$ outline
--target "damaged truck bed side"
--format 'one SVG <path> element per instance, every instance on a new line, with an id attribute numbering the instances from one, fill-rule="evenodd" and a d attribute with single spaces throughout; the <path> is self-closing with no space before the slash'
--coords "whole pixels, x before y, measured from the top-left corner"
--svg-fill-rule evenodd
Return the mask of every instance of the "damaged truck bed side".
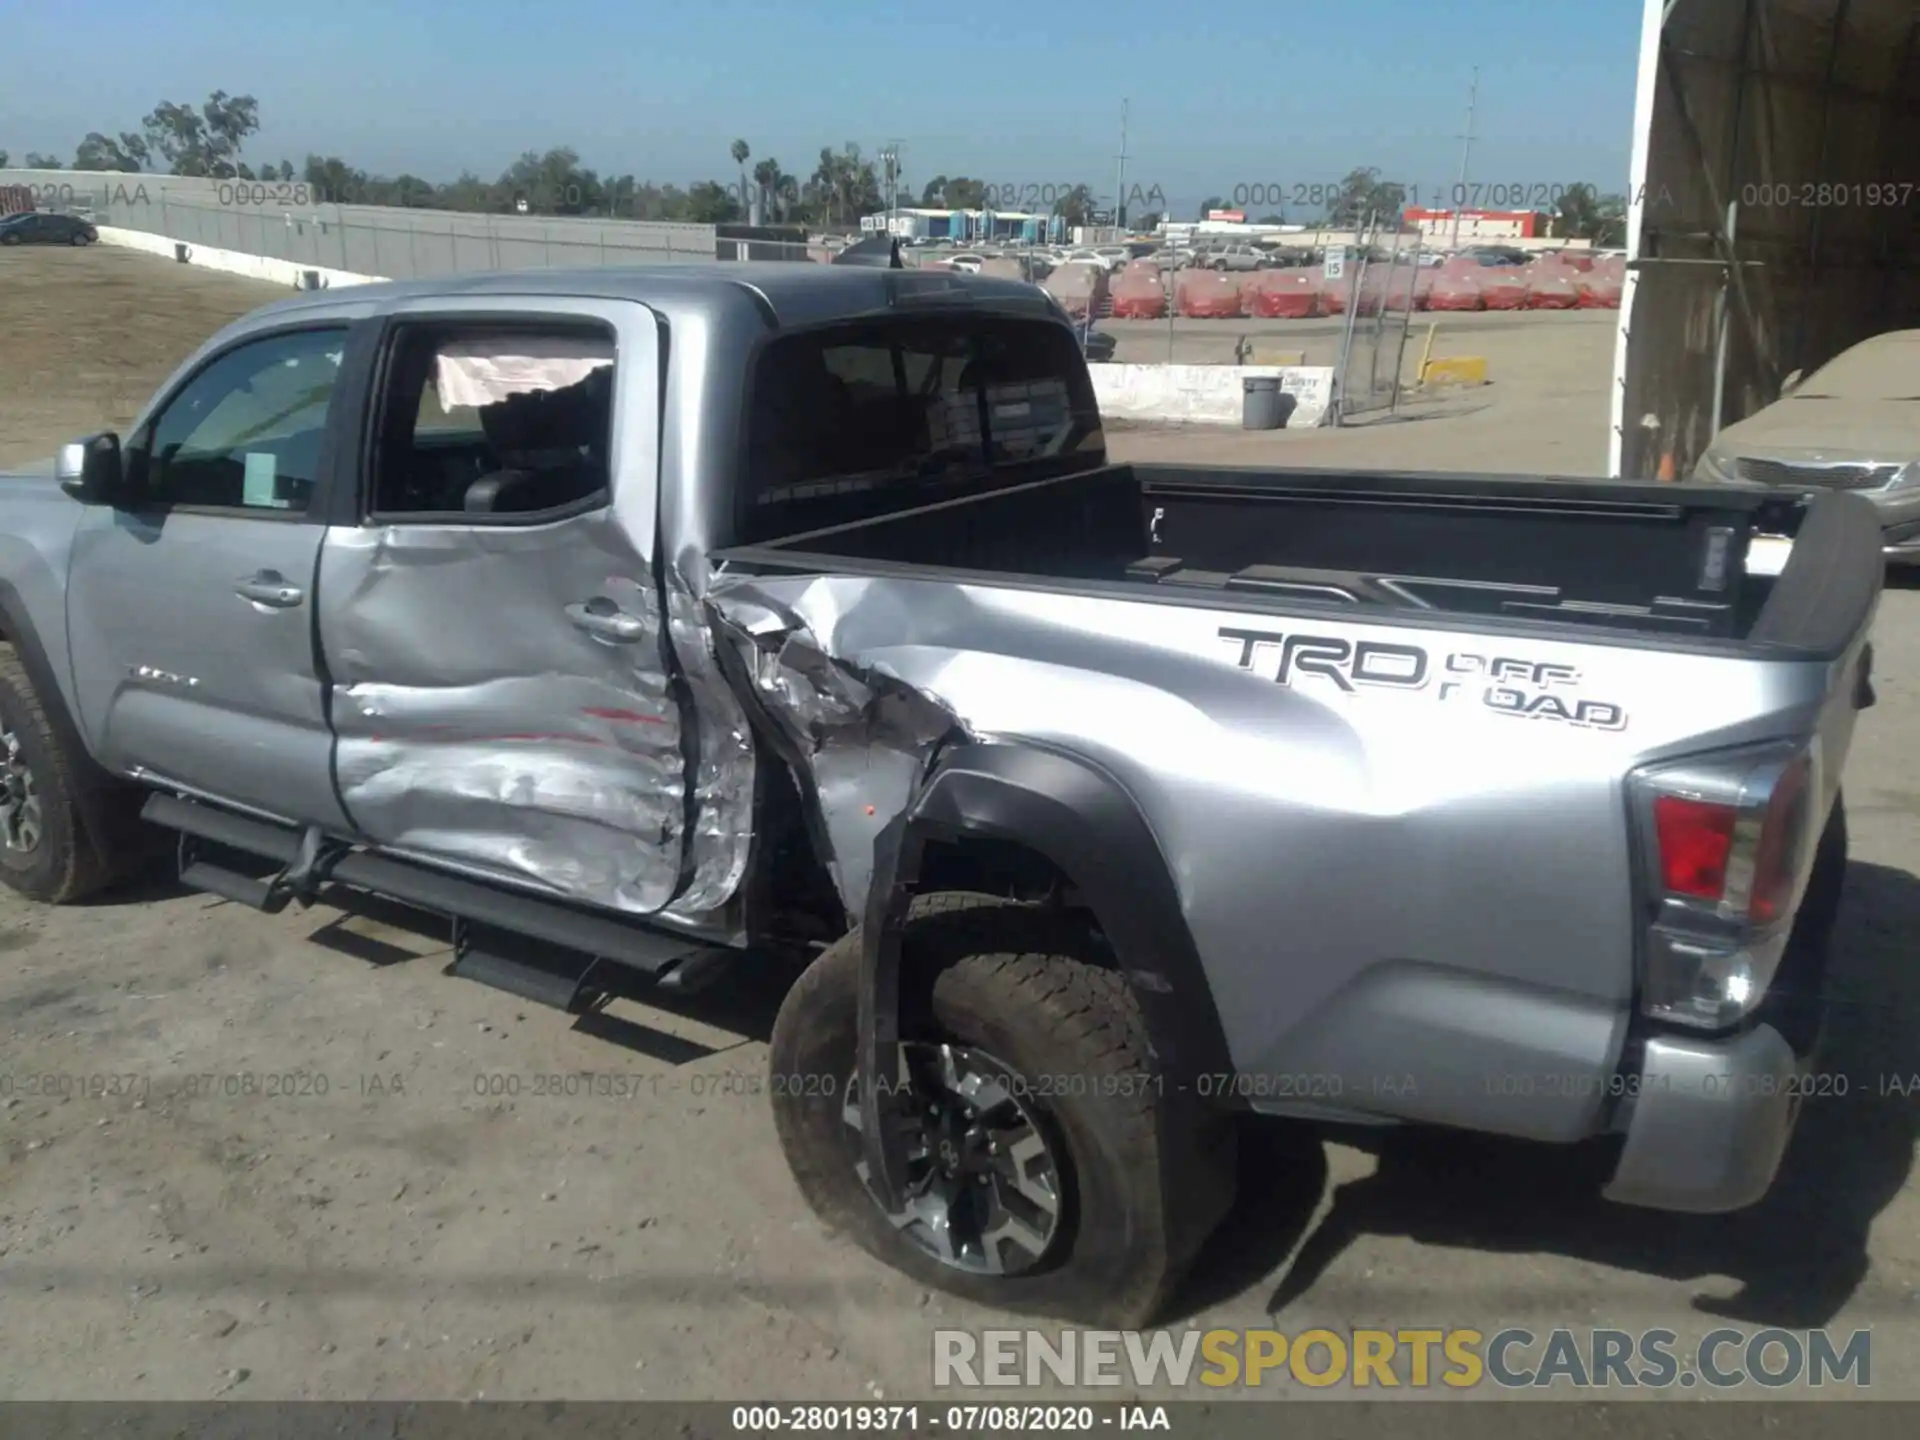
<path id="1" fill-rule="evenodd" d="M 97 435 L 0 490 L 0 723 L 7 748 L 0 874 L 25 895 L 66 902 L 113 878 L 147 821 L 175 834 L 188 883 L 270 909 L 346 886 L 451 916 L 457 971 L 577 1010 L 636 975 L 689 990 L 755 964 L 799 968 L 773 1035 L 769 1088 L 782 1145 L 809 1204 L 888 1263 L 976 1299 L 1125 1326 L 1149 1320 L 1232 1198 L 1234 1112 L 1376 1124 L 1416 1122 L 1614 1151 L 1607 1193 L 1624 1203 L 1709 1212 L 1749 1205 L 1772 1183 L 1820 1032 L 1826 953 L 1846 859 L 1841 777 L 1858 712 L 1871 703 L 1869 629 L 1881 589 L 1878 526 L 1864 502 L 1690 487 L 1111 465 L 1074 331 L 1039 290 L 1007 282 L 876 269 L 741 265 L 452 278 L 302 297 L 248 316 L 186 362 L 128 436 Z"/>

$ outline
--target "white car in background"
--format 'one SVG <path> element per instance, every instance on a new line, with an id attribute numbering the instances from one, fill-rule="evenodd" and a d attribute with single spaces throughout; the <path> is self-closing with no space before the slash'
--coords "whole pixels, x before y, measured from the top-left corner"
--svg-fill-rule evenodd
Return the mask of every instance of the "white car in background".
<path id="1" fill-rule="evenodd" d="M 1905 564 L 1920 562 L 1920 329 L 1884 333 L 1848 349 L 1808 376 L 1789 376 L 1780 400 L 1720 432 L 1696 466 L 1695 481 L 1801 491 L 1848 490 L 1871 502 L 1880 516 L 1887 559 Z"/>

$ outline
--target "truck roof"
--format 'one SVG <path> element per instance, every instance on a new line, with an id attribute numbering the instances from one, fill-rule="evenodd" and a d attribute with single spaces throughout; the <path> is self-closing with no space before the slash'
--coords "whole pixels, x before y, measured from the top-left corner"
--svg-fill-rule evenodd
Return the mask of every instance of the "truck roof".
<path id="1" fill-rule="evenodd" d="M 813 325 L 893 307 L 903 294 L 914 296 L 913 304 L 951 303 L 1053 313 L 1038 286 L 996 277 L 808 263 L 715 261 L 640 267 L 547 269 L 462 273 L 423 279 L 377 282 L 309 292 L 256 309 L 227 330 L 227 335 L 283 321 L 292 314 L 344 313 L 370 302 L 383 309 L 404 301 L 472 296 L 556 296 L 634 301 L 666 311 L 711 311 L 749 305 L 779 328 Z"/>

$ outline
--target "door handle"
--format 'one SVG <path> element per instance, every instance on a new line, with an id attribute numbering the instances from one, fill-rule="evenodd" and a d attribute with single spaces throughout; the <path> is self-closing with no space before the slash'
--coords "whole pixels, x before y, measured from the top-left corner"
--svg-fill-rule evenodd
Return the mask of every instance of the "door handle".
<path id="1" fill-rule="evenodd" d="M 289 583 L 276 572 L 264 571 L 236 582 L 235 593 L 244 599 L 275 608 L 292 608 L 303 603 L 304 593 L 300 588 Z"/>
<path id="2" fill-rule="evenodd" d="M 629 643 L 642 639 L 647 632 L 646 622 L 639 617 L 616 610 L 598 610 L 588 603 L 573 603 L 564 607 L 566 616 L 573 625 L 597 638 L 618 643 Z"/>

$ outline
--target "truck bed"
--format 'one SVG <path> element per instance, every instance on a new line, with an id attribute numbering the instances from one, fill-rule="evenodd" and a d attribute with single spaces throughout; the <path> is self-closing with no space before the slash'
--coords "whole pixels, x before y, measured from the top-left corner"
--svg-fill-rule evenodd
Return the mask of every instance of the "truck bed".
<path id="1" fill-rule="evenodd" d="M 1476 624 L 1624 632 L 1636 640 L 1777 646 L 1829 652 L 1854 635 L 1872 603 L 1879 574 L 1878 532 L 1869 508 L 1844 494 L 1798 499 L 1713 487 L 1432 475 L 1116 465 L 926 503 L 715 553 L 720 562 L 782 572 L 818 570 L 894 575 L 914 573 L 1248 608 L 1329 607 L 1391 616 L 1401 624 L 1472 618 Z M 1748 564 L 1756 536 L 1792 540 L 1785 566 Z"/>

